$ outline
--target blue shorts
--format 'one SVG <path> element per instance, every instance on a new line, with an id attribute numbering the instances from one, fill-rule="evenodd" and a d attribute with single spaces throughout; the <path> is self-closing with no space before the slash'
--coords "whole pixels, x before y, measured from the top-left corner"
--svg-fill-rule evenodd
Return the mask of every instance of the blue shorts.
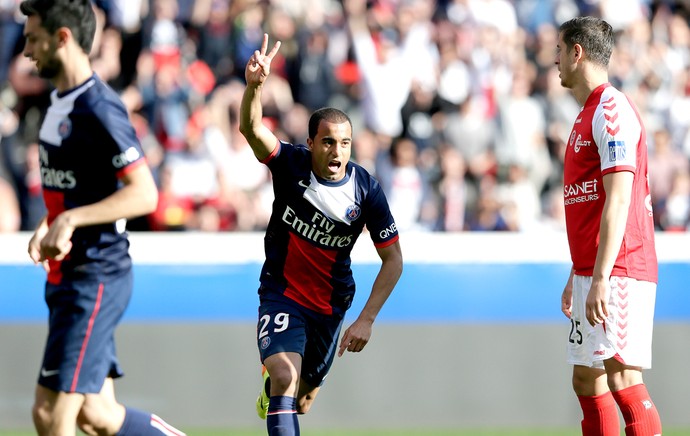
<path id="1" fill-rule="evenodd" d="M 257 341 L 262 363 L 267 357 L 280 352 L 295 352 L 302 356 L 301 378 L 314 387 L 321 386 L 333 362 L 334 357 L 337 351 L 337 344 L 344 316 L 338 315 L 324 315 L 303 307 L 289 298 L 277 293 L 262 293 L 260 296 L 259 319 L 257 327 Z"/>
<path id="2" fill-rule="evenodd" d="M 96 278 L 65 282 L 57 285 L 46 283 L 45 298 L 49 311 L 49 331 L 42 364 L 38 379 L 38 384 L 54 391 L 86 393 L 99 393 L 106 377 L 120 378 L 123 374 L 116 357 L 114 332 L 130 300 L 133 281 L 132 270 L 121 275 L 100 281 Z"/>

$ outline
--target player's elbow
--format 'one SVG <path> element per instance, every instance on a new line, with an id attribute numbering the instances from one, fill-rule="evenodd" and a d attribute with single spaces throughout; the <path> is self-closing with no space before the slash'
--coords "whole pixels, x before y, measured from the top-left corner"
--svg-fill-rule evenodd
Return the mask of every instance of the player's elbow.
<path id="1" fill-rule="evenodd" d="M 146 193 L 142 199 L 142 207 L 144 210 L 142 215 L 147 215 L 153 213 L 157 208 L 159 196 L 158 190 L 154 188 L 155 189 L 149 189 Z"/>

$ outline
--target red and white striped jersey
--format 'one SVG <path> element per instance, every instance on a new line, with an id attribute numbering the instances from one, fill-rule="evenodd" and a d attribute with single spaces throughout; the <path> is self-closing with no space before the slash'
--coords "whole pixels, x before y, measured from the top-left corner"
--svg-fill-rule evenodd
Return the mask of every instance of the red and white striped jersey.
<path id="1" fill-rule="evenodd" d="M 624 276 L 646 281 L 657 282 L 657 262 L 654 241 L 654 228 L 648 179 L 646 133 L 636 107 L 623 93 L 607 83 L 595 89 L 588 98 L 574 125 L 567 144 L 564 167 L 564 195 L 567 232 L 574 269 L 577 275 L 592 275 L 599 243 L 599 233 L 602 213 L 606 197 L 603 185 L 603 175 L 614 172 L 627 171 L 634 173 L 632 196 L 624 239 L 612 272 L 612 276 Z"/>

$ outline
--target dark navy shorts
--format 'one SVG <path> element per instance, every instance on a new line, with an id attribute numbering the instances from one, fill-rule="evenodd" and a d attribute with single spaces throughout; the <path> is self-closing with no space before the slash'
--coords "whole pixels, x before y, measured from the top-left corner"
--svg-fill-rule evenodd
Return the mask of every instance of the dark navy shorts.
<path id="1" fill-rule="evenodd" d="M 337 351 L 337 344 L 344 316 L 338 315 L 327 315 L 318 313 L 304 307 L 280 294 L 264 294 L 260 295 L 259 319 L 257 327 L 257 341 L 262 363 L 267 357 L 280 352 L 292 352 L 299 353 L 302 357 L 301 378 L 312 386 L 317 387 L 321 386 L 333 362 L 334 357 Z"/>
<path id="2" fill-rule="evenodd" d="M 96 278 L 83 279 L 76 281 L 67 281 L 58 285 L 46 283 L 45 298 L 49 311 L 49 332 L 38 380 L 38 384 L 55 391 L 85 393 L 99 393 L 106 377 L 116 378 L 124 375 L 117 362 L 114 338 L 114 332 L 130 300 L 133 282 L 131 270 L 122 275 L 105 279 L 100 281 Z"/>

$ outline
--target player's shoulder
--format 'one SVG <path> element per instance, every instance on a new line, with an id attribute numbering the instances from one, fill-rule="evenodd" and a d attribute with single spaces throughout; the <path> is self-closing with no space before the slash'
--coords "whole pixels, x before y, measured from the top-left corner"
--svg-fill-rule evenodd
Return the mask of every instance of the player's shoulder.
<path id="1" fill-rule="evenodd" d="M 364 167 L 353 161 L 349 161 L 347 165 L 347 173 L 354 177 L 356 181 L 357 186 L 369 192 L 377 191 L 380 190 L 380 184 L 374 175 L 373 175 L 366 169 Z"/>
<path id="2" fill-rule="evenodd" d="M 79 102 L 83 105 L 89 108 L 96 113 L 103 111 L 111 110 L 114 107 L 120 110 L 125 110 L 124 104 L 122 102 L 118 93 L 106 83 L 99 78 L 95 73 L 88 82 L 89 86 L 87 90 L 79 96 Z"/>
<path id="3" fill-rule="evenodd" d="M 610 85 L 602 88 L 598 101 L 593 119 L 595 125 L 604 124 L 602 125 L 619 124 L 623 123 L 627 125 L 631 123 L 638 124 L 637 116 L 638 110 L 629 97 L 624 92 Z"/>
<path id="4" fill-rule="evenodd" d="M 610 85 L 603 88 L 598 102 L 598 109 L 608 111 L 616 109 L 620 110 L 622 109 L 633 108 L 631 101 L 624 92 L 613 86 Z"/>
<path id="5" fill-rule="evenodd" d="M 271 162 L 280 162 L 289 163 L 290 165 L 294 165 L 299 162 L 305 162 L 309 164 L 311 163 L 311 152 L 307 146 L 302 144 L 296 144 L 283 140 L 278 140 L 278 148 L 273 159 L 271 159 Z"/>

